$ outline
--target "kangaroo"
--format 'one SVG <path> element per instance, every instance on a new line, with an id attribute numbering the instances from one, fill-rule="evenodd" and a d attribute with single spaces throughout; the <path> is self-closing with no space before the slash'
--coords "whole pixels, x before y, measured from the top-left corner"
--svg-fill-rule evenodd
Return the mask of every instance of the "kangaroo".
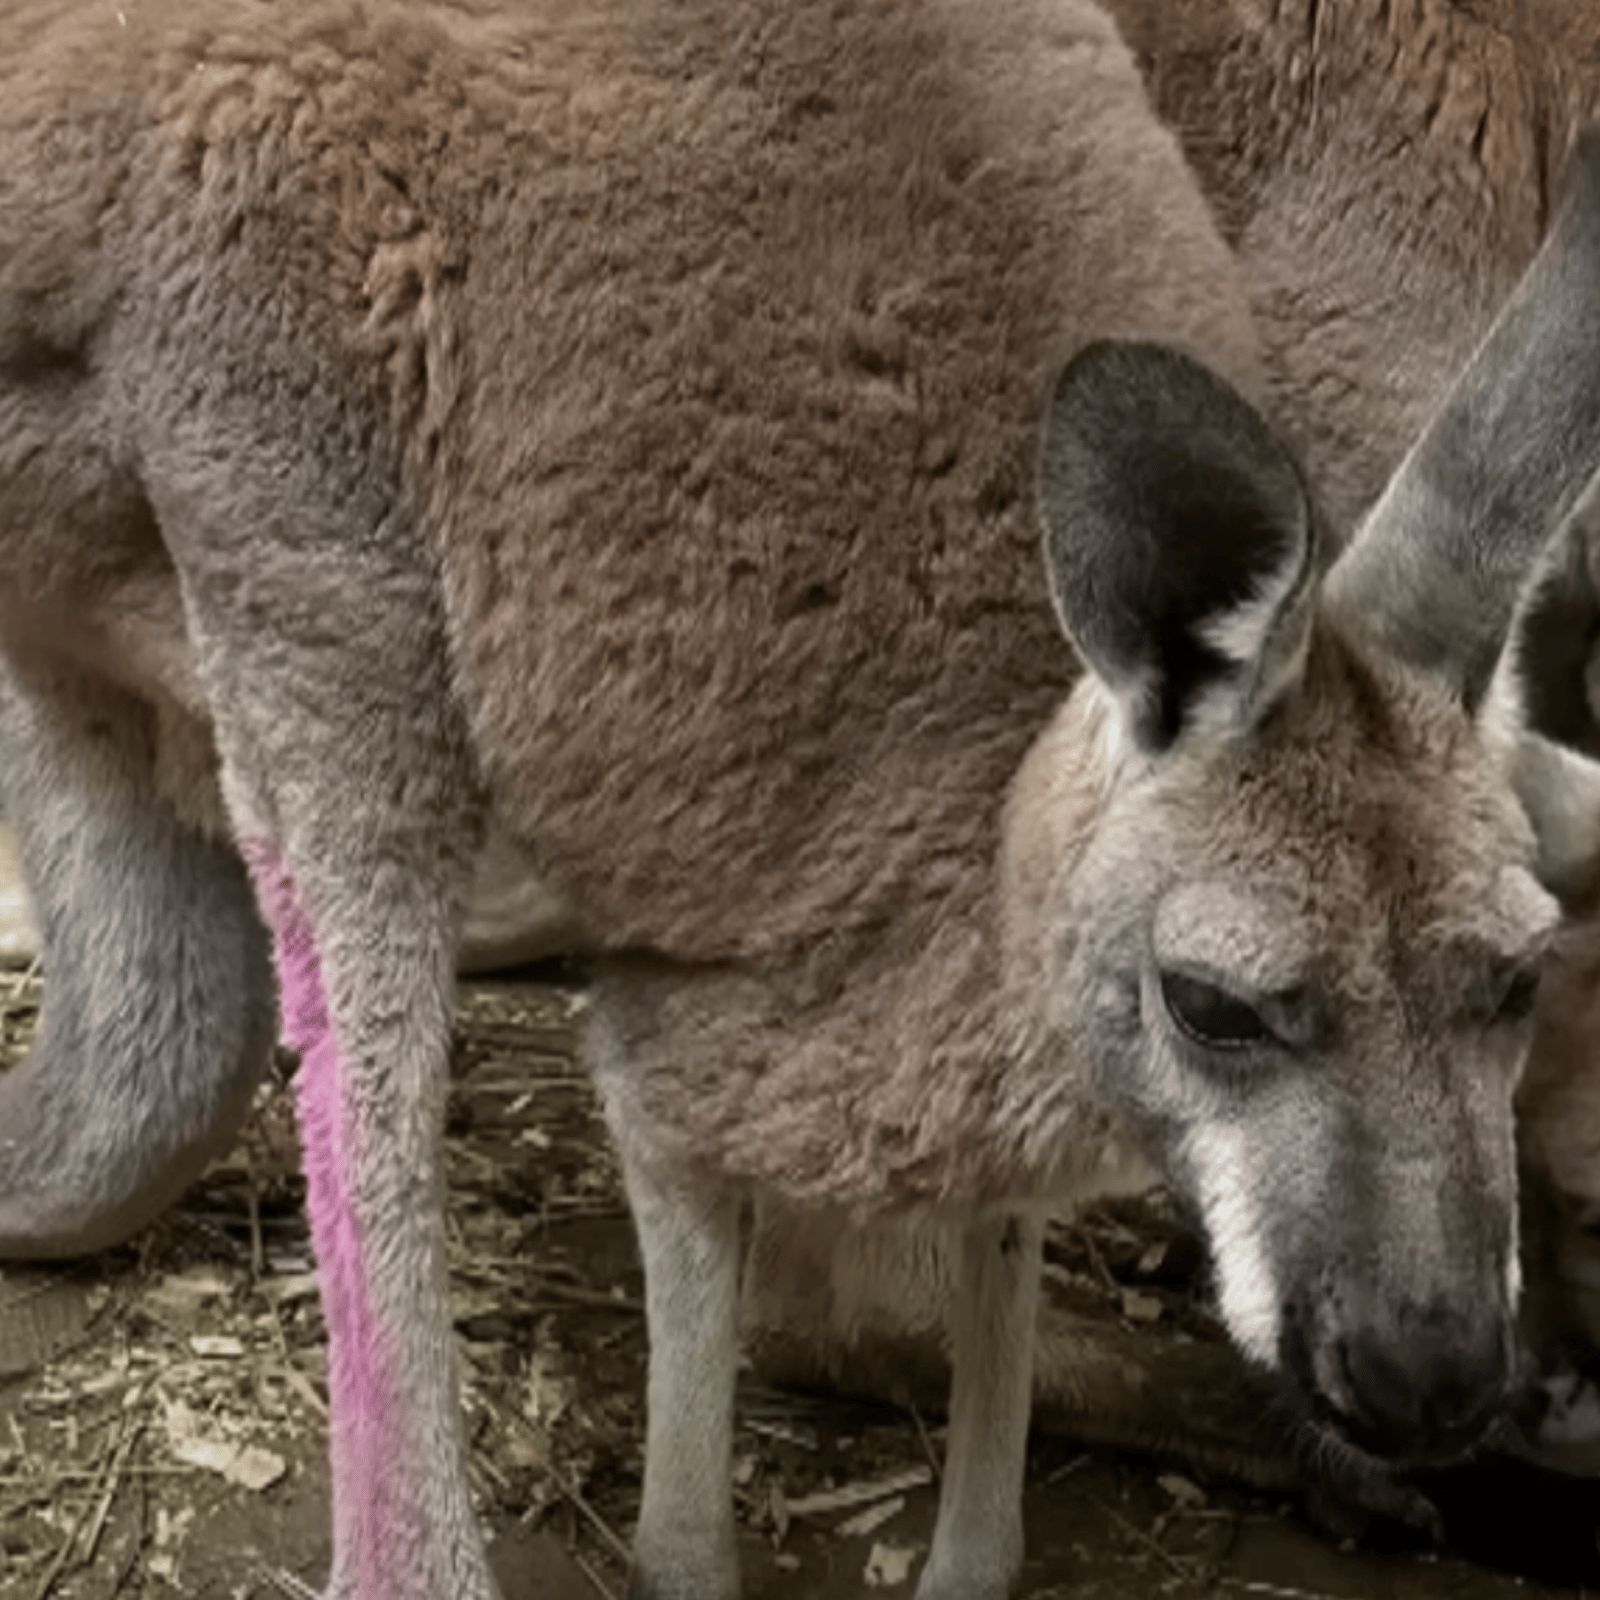
<path id="1" fill-rule="evenodd" d="M 1529 6 L 1268 5 L 1251 0 L 1108 0 L 1107 6 L 1136 55 L 1156 109 L 1177 135 L 1243 269 L 1261 342 L 1273 412 L 1306 468 L 1335 535 L 1365 514 L 1546 233 L 1574 130 L 1600 109 L 1600 10 L 1576 0 Z M 951 1283 L 947 1245 L 937 1232 L 906 1233 L 897 1250 L 818 1221 L 773 1213 L 760 1219 L 744 1294 L 747 1340 L 764 1372 L 779 1378 L 878 1394 L 916 1372 L 936 1386 L 945 1370 L 941 1331 Z M 1549 1358 L 1565 1343 L 1592 1351 L 1600 1320 L 1591 1303 L 1600 1268 L 1585 1219 L 1600 1214 L 1600 1189 L 1588 1159 L 1600 1144 L 1600 1087 L 1591 1071 L 1593 936 L 1581 923 L 1565 934 L 1548 983 L 1519 1115 L 1534 1268 L 1528 1339 Z M 1127 1354 L 1058 1315 L 1041 1327 L 1035 1398 L 1044 1415 L 1077 1434 L 1170 1447 L 1275 1486 L 1284 1483 L 1284 1440 L 1245 1371 L 1206 1365 L 1198 1349 L 1147 1360 L 1138 1388 L 1129 1389 Z M 1177 1433 L 1161 1396 L 1184 1374 L 1235 1399 L 1213 1411 L 1189 1412 Z"/>
<path id="2" fill-rule="evenodd" d="M 1139 59 L 1155 106 L 1177 134 L 1246 272 L 1273 399 L 1331 513 L 1349 516 L 1370 500 L 1548 226 L 1556 178 L 1574 128 L 1600 111 L 1600 12 L 1579 0 L 1492 6 L 1268 5 L 1252 0 L 1197 0 L 1177 10 L 1143 0 L 1110 0 L 1109 7 Z M 1600 1085 L 1593 1070 L 1595 943 L 1592 908 L 1584 907 L 1552 963 L 1519 1112 L 1531 1289 L 1527 1336 L 1546 1363 L 1568 1353 L 1591 1365 L 1600 1330 L 1593 1291 L 1600 1273 L 1592 1227 L 1600 1191 L 1591 1157 L 1600 1144 Z M 1539 1439 L 1552 1458 L 1596 1462 L 1600 1415 L 1589 1403 L 1579 1444 L 1546 1427 Z M 758 1320 L 778 1337 L 771 1308 L 755 1301 Z"/>
<path id="3" fill-rule="evenodd" d="M 1144 0 L 1110 0 L 1106 7 L 1135 52 L 1158 113 L 1174 129 L 1246 277 L 1273 413 L 1316 487 L 1331 532 L 1351 528 L 1370 505 L 1542 239 L 1573 128 L 1600 109 L 1600 14 L 1582 0 L 1496 6 L 1493 16 L 1454 5 L 1269 6 L 1256 0 L 1188 0 L 1179 8 Z M 0 1172 L 0 1255 L 72 1255 L 129 1237 L 231 1142 L 271 1053 L 258 1018 L 267 999 L 262 983 L 242 985 L 202 947 L 189 964 L 192 1003 L 167 1015 L 210 1018 L 206 1037 L 121 1028 L 114 1013 L 53 1006 L 48 1036 L 23 1070 L 0 1082 L 0 1124 L 19 1131 L 12 1181 Z M 586 948 L 588 936 L 575 907 L 537 873 L 537 858 L 495 826 L 469 895 L 458 965 L 468 973 Z M 146 949 L 147 929 L 184 925 L 182 916 L 108 918 L 104 904 L 94 913 L 99 962 L 164 960 Z M 0 847 L 0 955 L 26 958 L 39 948 L 8 852 Z M 41 859 L 88 838 L 76 817 L 53 847 L 37 817 L 29 825 Z M 7 735 L 8 704 L 0 682 L 0 743 L 22 741 L 0 774 L 27 766 L 26 734 Z M 772 1285 L 797 1315 L 816 1302 L 797 1285 Z M 166 882 L 120 903 L 152 906 L 174 892 Z M 212 833 L 222 838 L 220 803 L 211 797 Z M 115 835 L 91 848 L 131 852 Z M 68 919 L 74 897 L 64 896 L 55 915 Z M 55 945 L 80 936 L 58 927 Z M 129 883 L 130 861 L 111 873 Z"/>
<path id="4" fill-rule="evenodd" d="M 649 1442 L 631 1592 L 664 1600 L 738 1594 L 730 1471 L 741 1204 L 752 1194 L 853 1222 L 932 1213 L 959 1226 L 951 1442 L 920 1600 L 1003 1596 L 1016 1575 L 1041 1215 L 1130 1145 L 1171 1171 L 1212 1245 L 1229 1330 L 1327 1441 L 1405 1461 L 1449 1458 L 1482 1436 L 1510 1383 L 1517 1276 L 1513 1096 L 1557 901 L 1591 870 L 1575 840 L 1600 836 L 1592 766 L 1535 717 L 1526 675 L 1499 665 L 1535 558 L 1600 461 L 1600 147 L 1585 145 L 1563 222 L 1347 552 L 1329 567 L 1301 470 L 1259 410 L 1260 366 L 1238 270 L 1108 18 L 1080 0 L 912 0 L 484 6 L 150 4 L 115 13 L 44 2 L 7 6 L 0 142 L 0 444 L 8 790 L 51 969 L 40 1051 L 67 1049 L 74 996 L 105 1034 L 160 1006 L 220 1006 L 216 1056 L 250 1058 L 275 969 L 284 1030 L 303 1055 L 296 1088 L 330 1354 L 335 1598 L 487 1596 L 493 1592 L 466 1493 L 445 1293 L 438 1151 L 451 973 L 478 845 L 489 819 L 529 849 L 594 939 L 591 1059 L 621 1153 L 647 1274 Z M 95 971 L 97 918 L 116 905 L 118 960 Z M 146 892 L 175 925 L 139 928 Z"/>
<path id="5" fill-rule="evenodd" d="M 1145 0 L 1111 0 L 1106 7 L 1134 50 L 1157 110 L 1174 130 L 1245 273 L 1274 415 L 1308 469 L 1332 532 L 1356 525 L 1546 233 L 1556 174 L 1577 124 L 1600 109 L 1600 14 L 1582 0 L 1497 7 L 1492 18 L 1455 6 L 1307 8 L 1225 0 L 1191 0 L 1179 9 Z M 240 983 L 202 947 L 186 967 L 197 987 L 167 1019 L 210 1018 L 206 1035 L 118 1027 L 116 1016 L 68 1002 L 51 1009 L 49 1033 L 24 1069 L 0 1080 L 0 1124 L 18 1131 L 11 1182 L 0 1172 L 0 1255 L 72 1255 L 122 1240 L 144 1225 L 232 1140 L 271 1054 L 260 1019 L 264 986 Z M 537 872 L 537 857 L 494 825 L 468 899 L 457 967 L 468 973 L 587 948 L 589 935 L 574 906 Z M 142 943 L 183 917 L 108 919 L 103 905 L 94 915 L 99 963 L 162 960 Z M 0 955 L 31 956 L 39 942 L 19 895 L 10 886 L 0 898 Z M 794 1317 L 817 1303 L 803 1284 L 772 1284 L 772 1307 L 751 1303 L 764 1335 L 779 1339 L 778 1302 Z M 53 847 L 35 816 L 32 849 L 43 859 L 89 837 L 74 817 Z M 0 681 L 0 743 L 22 741 L 0 774 L 27 766 L 26 734 L 8 736 L 5 685 Z M 119 903 L 152 906 L 174 891 L 166 882 Z M 210 797 L 211 832 L 222 837 L 220 802 Z M 0 879 L 16 875 L 0 834 Z M 116 853 L 131 849 L 115 835 L 95 846 Z M 867 1281 L 884 1281 L 881 1251 Z M 56 862 L 33 875 L 61 880 Z M 132 862 L 111 869 L 125 883 Z M 55 944 L 80 937 L 58 928 Z"/>

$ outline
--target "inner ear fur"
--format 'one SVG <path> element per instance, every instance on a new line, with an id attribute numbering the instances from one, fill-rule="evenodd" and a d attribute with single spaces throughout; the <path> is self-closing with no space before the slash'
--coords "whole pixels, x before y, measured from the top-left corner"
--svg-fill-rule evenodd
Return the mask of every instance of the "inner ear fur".
<path id="1" fill-rule="evenodd" d="M 1134 743 L 1150 754 L 1164 752 L 1201 724 L 1230 731 L 1246 729 L 1299 673 L 1310 623 L 1315 557 L 1314 521 L 1304 483 L 1294 459 L 1247 400 L 1203 365 L 1175 349 L 1144 343 L 1096 342 L 1071 359 L 1057 381 L 1045 420 L 1039 461 L 1038 498 L 1051 591 L 1063 626 L 1091 669 L 1112 693 Z"/>
<path id="2" fill-rule="evenodd" d="M 1600 859 L 1600 478 L 1597 474 L 1551 538 L 1519 598 L 1484 715 L 1511 747 L 1511 778 L 1538 837 L 1540 876 L 1568 903 L 1590 897 Z"/>

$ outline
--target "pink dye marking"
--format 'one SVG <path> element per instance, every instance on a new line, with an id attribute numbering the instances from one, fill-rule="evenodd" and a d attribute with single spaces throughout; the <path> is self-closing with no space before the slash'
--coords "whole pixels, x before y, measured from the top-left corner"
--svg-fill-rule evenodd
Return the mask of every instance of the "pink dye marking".
<path id="1" fill-rule="evenodd" d="M 404 1402 L 395 1374 L 392 1344 L 372 1307 L 369 1265 L 348 1180 L 361 1151 L 345 1105 L 345 1073 L 330 1018 L 322 967 L 313 931 L 288 868 L 272 844 L 254 843 L 241 848 L 273 937 L 284 1036 L 302 1054 L 296 1088 L 308 1206 L 328 1336 L 336 1571 L 354 1566 L 359 1600 L 389 1600 L 398 1587 L 385 1574 L 385 1553 L 414 1546 L 416 1530 L 406 1525 Z"/>

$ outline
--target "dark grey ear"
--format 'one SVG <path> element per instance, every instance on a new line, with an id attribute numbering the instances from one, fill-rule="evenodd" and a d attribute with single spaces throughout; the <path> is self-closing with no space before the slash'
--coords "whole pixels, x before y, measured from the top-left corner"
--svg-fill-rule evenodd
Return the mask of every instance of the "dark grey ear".
<path id="1" fill-rule="evenodd" d="M 1471 709 L 1479 705 L 1501 652 L 1519 593 L 1557 524 L 1600 464 L 1600 136 L 1590 132 L 1579 141 L 1569 165 L 1564 202 L 1545 244 L 1353 541 L 1329 574 L 1324 590 L 1328 609 L 1372 645 L 1440 679 Z"/>
<path id="2" fill-rule="evenodd" d="M 1311 509 L 1296 464 L 1250 404 L 1209 370 L 1174 350 L 1148 344 L 1100 342 L 1087 347 L 1065 368 L 1057 383 L 1045 426 L 1039 469 L 1039 499 L 1052 592 L 1061 621 L 1090 666 L 1115 697 L 1128 733 L 1146 752 L 1162 752 L 1200 724 L 1218 731 L 1242 731 L 1300 673 L 1310 620 L 1314 546 Z"/>
<path id="3" fill-rule="evenodd" d="M 1585 897 L 1592 890 L 1600 849 L 1600 479 L 1593 479 L 1540 558 L 1515 611 L 1484 715 L 1496 734 L 1507 736 L 1512 780 L 1538 836 L 1541 878 L 1559 895 L 1569 900 Z"/>

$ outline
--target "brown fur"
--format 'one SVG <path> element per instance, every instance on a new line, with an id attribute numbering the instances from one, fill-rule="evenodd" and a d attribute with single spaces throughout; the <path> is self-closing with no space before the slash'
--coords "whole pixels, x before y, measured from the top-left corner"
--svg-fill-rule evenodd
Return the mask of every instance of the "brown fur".
<path id="1" fill-rule="evenodd" d="M 1002 1040 L 992 874 L 1007 780 L 1075 674 L 1039 574 L 1030 485 L 1034 424 L 1053 371 L 1089 337 L 1138 336 L 1186 347 L 1249 389 L 1259 366 L 1235 270 L 1109 23 L 1088 4 L 852 3 L 591 0 L 584 6 L 152 3 L 116 11 L 10 0 L 0 74 L 0 472 L 8 687 L 40 728 L 131 690 L 174 726 L 197 710 L 215 731 L 231 831 L 249 850 L 280 937 L 319 953 L 338 1059 L 339 1160 L 312 1168 L 314 1190 L 384 1251 L 366 1284 L 326 1278 L 335 1374 L 361 1360 L 358 1301 L 394 1336 L 401 1436 L 380 1464 L 343 1400 L 334 1415 L 336 1595 L 481 1595 L 487 1582 L 462 1491 L 434 1189 L 445 973 L 475 834 L 487 802 L 611 953 L 600 1040 L 626 1043 L 612 1104 L 635 1091 L 670 1124 L 625 1145 L 659 1313 L 698 1340 L 723 1278 L 678 1274 L 672 1250 L 696 1248 L 681 1177 L 657 1181 L 684 1113 L 701 1167 L 852 1202 L 932 1200 L 971 1178 L 947 1147 L 972 1110 L 960 1075 Z M 982 1431 L 926 1594 L 988 1595 L 1015 1563 L 1016 1511 L 976 1514 L 1022 1460 L 1011 1395 L 1002 1474 L 990 1476 Z M 645 1494 L 640 1591 L 721 1600 L 731 1571 L 723 1534 L 683 1544 L 717 1509 L 714 1450 L 704 1475 L 673 1464 L 706 1511 Z M 53 973 L 118 895 L 112 851 L 45 933 Z M 174 798 L 137 764 L 92 795 L 103 823 Z M 852 1150 L 827 1137 L 850 1102 L 875 1108 Z M 967 1405 L 980 1431 L 993 1387 L 980 1363 Z M 667 1404 L 682 1345 L 669 1338 L 657 1355 Z M 696 1433 L 717 1437 L 721 1365 Z M 1009 1283 L 1012 1227 L 1001 1224 L 992 1269 Z M 651 1052 L 675 1028 L 672 1074 Z"/>
<path id="2" fill-rule="evenodd" d="M 1600 107 L 1600 11 L 1581 0 L 1533 4 L 1364 3 L 1269 5 L 1259 0 L 1107 0 L 1138 59 L 1155 106 L 1176 132 L 1246 276 L 1277 413 L 1300 451 L 1336 535 L 1371 504 L 1452 373 L 1482 335 L 1492 311 L 1545 234 L 1576 129 Z M 1598 1143 L 1590 962 L 1567 949 L 1546 981 L 1539 1031 L 1521 1101 L 1529 1212 L 1558 1220 L 1532 1233 L 1530 1338 L 1551 1353 L 1550 1338 L 1583 1351 L 1600 1324 L 1593 1307 L 1596 1249 L 1585 1229 L 1600 1191 L 1589 1157 Z M 898 1308 L 881 1308 L 873 1332 L 858 1337 L 848 1313 L 829 1318 L 827 1294 L 799 1295 L 782 1279 L 780 1238 L 763 1232 L 757 1243 L 766 1273 L 750 1280 L 746 1309 L 754 1344 L 791 1375 L 815 1377 L 821 1370 L 859 1388 L 863 1371 L 903 1358 L 907 1330 L 936 1326 L 943 1279 L 935 1266 L 888 1277 L 901 1287 Z M 1071 1410 L 1078 1372 L 1042 1350 L 1037 1403 Z M 1239 1447 L 1260 1448 L 1248 1375 L 1239 1373 Z M 846 1284 L 854 1272 L 842 1254 L 833 1271 Z"/>
<path id="3" fill-rule="evenodd" d="M 1187 343 L 1248 383 L 1254 357 L 1224 259 L 1187 187 L 1129 175 L 1173 169 L 1168 137 L 1118 108 L 1129 96 L 1111 33 L 1092 17 L 1035 5 L 998 31 L 963 13 L 888 26 L 877 7 L 828 17 L 618 6 L 495 53 L 496 12 L 432 27 L 251 16 L 245 37 L 291 61 L 321 33 L 363 64 L 349 100 L 330 95 L 304 131 L 291 118 L 318 69 L 266 76 L 230 70 L 227 30 L 139 13 L 129 70 L 176 136 L 151 148 L 130 243 L 150 272 L 238 226 L 250 273 L 272 273 L 307 338 L 393 427 L 424 538 L 437 552 L 464 695 L 495 800 L 606 944 L 699 964 L 742 962 L 796 973 L 776 1029 L 810 1042 L 772 1066 L 770 1043 L 745 1052 L 764 1074 L 759 1092 L 721 1056 L 667 1094 L 696 1106 L 696 1142 L 716 1164 L 855 1201 L 937 1196 L 962 1184 L 944 1165 L 995 1047 L 993 907 L 980 863 L 993 855 L 1006 780 L 1074 672 L 1038 580 L 1028 497 L 1030 427 L 1043 383 L 1086 329 Z M 389 155 L 403 186 L 353 163 L 374 104 L 421 95 L 420 132 Z M 1024 42 L 1059 28 L 1107 64 L 1017 67 Z M 938 1039 L 935 1091 L 921 1049 L 890 1049 L 862 1019 L 902 1036 L 920 1016 Z M 790 1083 L 822 1075 L 838 1097 L 798 1124 Z M 546 81 L 593 83 L 590 92 L 529 123 Z M 861 1009 L 814 1027 L 847 971 Z M 203 330 L 223 361 L 246 359 L 242 327 Z M 99 113 L 129 138 L 140 112 L 119 104 Z M 861 1143 L 840 1149 L 835 1115 L 846 1106 Z M 79 44 L 85 64 L 107 44 L 97 19 Z M 181 321 L 170 285 L 145 315 Z M 235 197 L 236 171 L 275 187 Z M 197 203 L 175 202 L 198 171 Z M 1042 197 L 1070 171 L 1060 204 Z"/>
<path id="4" fill-rule="evenodd" d="M 1268 4 L 1258 0 L 1106 0 L 1143 69 L 1154 104 L 1177 134 L 1246 273 L 1274 400 L 1337 522 L 1368 506 L 1431 404 L 1546 231 L 1576 130 L 1600 110 L 1600 10 L 1583 0 L 1494 0 Z M 1570 932 L 1546 985 L 1520 1115 L 1530 1233 L 1528 1337 L 1554 1360 L 1564 1349 L 1589 1362 L 1600 1328 L 1592 1287 L 1597 1253 L 1587 1225 L 1600 1190 L 1592 1154 L 1600 1145 L 1600 1080 L 1596 1076 L 1591 911 Z"/>
<path id="5" fill-rule="evenodd" d="M 563 239 L 558 273 L 544 271 L 538 239 L 517 239 L 517 268 L 549 290 L 514 293 L 466 268 L 461 291 L 482 349 L 520 352 L 482 374 L 459 436 L 497 464 L 493 478 L 460 470 L 448 515 L 490 534 L 447 550 L 443 571 L 473 716 L 497 790 L 554 863 L 554 875 L 616 944 L 645 946 L 681 961 L 780 964 L 811 958 L 825 930 L 825 964 L 850 965 L 885 926 L 936 918 L 945 899 L 974 893 L 937 867 L 984 853 L 1002 783 L 1073 673 L 1037 581 L 1029 499 L 1031 429 L 1046 378 L 1085 330 L 1148 333 L 1152 305 L 1173 339 L 1211 352 L 1248 382 L 1253 358 L 1223 259 L 1181 274 L 1169 264 L 1204 220 L 1176 182 L 1127 183 L 1130 173 L 1170 166 L 1165 137 L 1124 121 L 1112 36 L 1076 12 L 1029 4 L 996 29 L 973 13 L 885 22 L 874 10 L 703 24 L 696 45 L 748 91 L 649 155 L 648 189 L 595 128 L 585 154 L 605 183 L 567 206 L 606 253 L 606 293 L 596 295 Z M 1020 72 L 1021 42 L 1056 32 L 1082 53 Z M 574 383 L 562 330 L 582 328 L 583 378 Z M 638 104 L 594 111 L 649 119 L 670 82 Z M 728 919 L 729 894 L 764 907 L 759 923 Z M 1071 202 L 1042 206 L 1041 195 L 1070 171 Z M 528 368 L 547 374 L 548 396 L 525 397 Z M 729 254 L 730 195 L 745 244 Z M 714 859 L 716 874 L 684 873 L 681 864 Z M 813 119 L 800 142 L 787 119 Z"/>
<path id="6" fill-rule="evenodd" d="M 77 972 L 103 915 L 122 956 L 149 943 L 118 899 L 118 824 L 160 817 L 174 874 L 205 838 L 174 802 L 209 789 L 212 732 L 228 819 L 272 928 L 299 1079 L 332 1359 L 336 1600 L 487 1594 L 461 1466 L 437 1185 L 449 979 L 463 900 L 486 816 L 521 840 L 597 946 L 593 1056 L 620 1145 L 648 1272 L 651 1428 L 634 1593 L 666 1600 L 731 1600 L 737 1584 L 727 1472 L 731 1443 L 739 1200 L 752 1189 L 852 1215 L 946 1206 L 962 1221 L 950 1458 L 920 1600 L 998 1600 L 1016 1571 L 1041 1200 L 1096 1172 L 1116 1128 L 1165 1158 L 1213 1239 L 1229 1326 L 1326 1427 L 1431 1456 L 1474 1438 L 1505 1387 L 1514 1290 L 1511 1089 L 1527 1030 L 1500 1006 L 1506 977 L 1531 963 L 1552 907 L 1533 879 L 1538 844 L 1502 761 L 1523 731 L 1512 694 L 1489 727 L 1455 666 L 1407 655 L 1415 577 L 1481 571 L 1461 646 L 1496 656 L 1522 574 L 1600 453 L 1584 340 L 1597 324 L 1600 150 L 1591 150 L 1570 223 L 1363 536 L 1383 583 L 1320 607 L 1316 526 L 1295 465 L 1245 398 L 1261 376 L 1238 270 L 1106 17 L 1082 0 L 778 0 L 306 6 L 168 0 L 112 14 L 15 0 L 0 77 L 0 625 L 41 882 L 60 866 L 52 796 L 82 803 L 100 844 L 66 889 L 47 946 Z M 1163 996 L 1184 975 L 1274 1019 L 1246 1072 Z M 260 979 L 259 928 L 226 961 L 207 921 L 241 915 L 192 895 L 180 907 L 209 1005 Z M 1497 471 L 1473 449 L 1507 403 L 1540 423 Z M 1497 492 L 1456 520 L 1436 515 L 1440 486 L 1487 480 Z M 186 731 L 176 776 L 156 757 Z"/>
<path id="7" fill-rule="evenodd" d="M 1346 528 L 1371 501 L 1545 234 L 1575 131 L 1600 110 L 1600 12 L 1585 0 L 1289 0 L 1109 0 L 1107 5 L 1141 63 L 1154 104 L 1177 135 L 1245 271 L 1275 403 L 1335 522 Z"/>

